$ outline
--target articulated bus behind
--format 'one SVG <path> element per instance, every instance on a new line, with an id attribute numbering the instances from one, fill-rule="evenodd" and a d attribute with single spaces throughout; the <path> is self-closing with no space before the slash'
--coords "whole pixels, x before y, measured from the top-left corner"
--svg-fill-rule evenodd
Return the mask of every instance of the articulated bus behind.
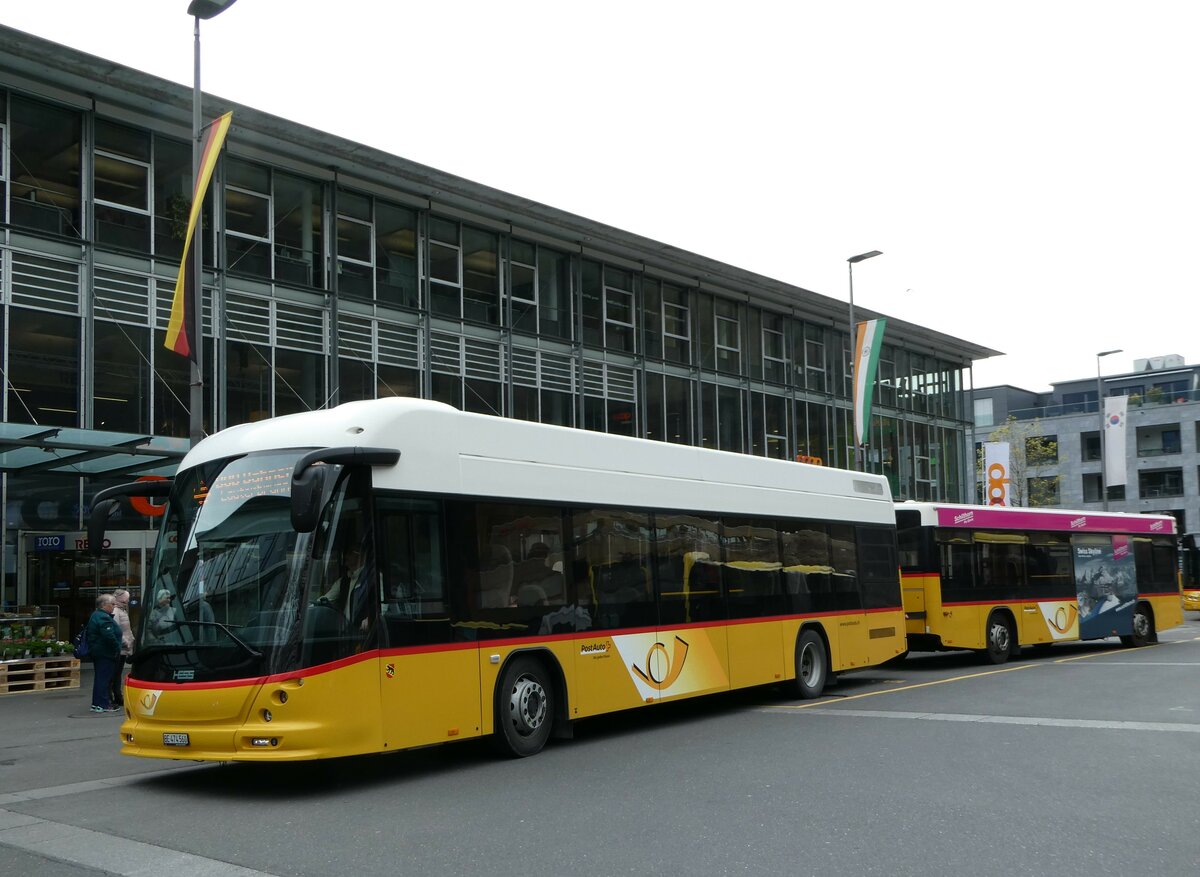
<path id="1" fill-rule="evenodd" d="M 1182 582 L 1183 606 L 1185 610 L 1200 612 L 1200 551 L 1197 547 L 1197 534 L 1192 533 L 1184 535 L 1181 539 L 1180 559 L 1181 563 L 1180 567 Z"/>
<path id="2" fill-rule="evenodd" d="M 1125 645 L 1141 646 L 1157 640 L 1157 632 L 1183 623 L 1175 519 L 1169 516 L 920 503 L 909 502 L 896 505 L 906 625 L 910 652 L 970 648 L 992 663 L 1002 663 L 1026 646 L 1043 647 L 1054 643 L 1118 636 Z"/>

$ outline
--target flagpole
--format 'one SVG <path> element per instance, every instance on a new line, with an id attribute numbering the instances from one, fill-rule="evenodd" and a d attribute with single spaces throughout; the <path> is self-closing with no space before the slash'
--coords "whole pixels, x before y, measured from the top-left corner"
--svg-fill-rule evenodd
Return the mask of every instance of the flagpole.
<path id="1" fill-rule="evenodd" d="M 193 272 L 192 309 L 194 324 L 194 349 L 192 353 L 189 409 L 190 413 L 190 442 L 193 447 L 204 437 L 203 401 L 204 397 L 203 370 L 203 214 L 201 205 L 191 244 L 194 262 Z M 197 198 L 201 156 L 201 104 L 202 100 L 201 83 L 200 15 L 195 15 L 194 20 L 194 75 L 192 148 L 193 194 Z"/>
<path id="2" fill-rule="evenodd" d="M 193 447 L 204 438 L 203 321 L 203 194 L 199 190 L 202 154 L 201 105 L 202 101 L 201 76 L 200 20 L 212 18 L 229 8 L 237 0 L 191 0 L 186 13 L 194 18 L 194 70 L 192 147 L 193 197 L 201 202 L 196 208 L 196 221 L 190 245 L 194 260 L 192 307 L 194 326 L 189 407 L 190 411 L 190 440 Z"/>

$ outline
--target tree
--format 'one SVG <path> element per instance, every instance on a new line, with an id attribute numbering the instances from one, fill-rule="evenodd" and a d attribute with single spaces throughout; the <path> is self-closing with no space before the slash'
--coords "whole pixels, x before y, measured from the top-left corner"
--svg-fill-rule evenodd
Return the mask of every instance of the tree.
<path id="1" fill-rule="evenodd" d="M 1039 419 L 1019 421 L 1011 415 L 1004 424 L 992 430 L 986 438 L 986 442 L 1008 442 L 1010 446 L 1009 487 L 1010 504 L 1014 506 L 1042 507 L 1058 505 L 1060 475 L 1029 478 L 1030 470 L 1056 463 L 1058 458 L 1057 436 L 1041 435 Z M 984 485 L 986 478 L 983 469 L 983 445 L 978 449 L 976 470 L 977 484 Z"/>

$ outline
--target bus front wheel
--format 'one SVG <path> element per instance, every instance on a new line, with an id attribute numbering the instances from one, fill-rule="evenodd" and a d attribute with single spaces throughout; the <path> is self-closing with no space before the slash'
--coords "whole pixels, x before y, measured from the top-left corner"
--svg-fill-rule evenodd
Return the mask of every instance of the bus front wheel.
<path id="1" fill-rule="evenodd" d="M 811 629 L 802 631 L 797 641 L 795 661 L 796 665 L 796 677 L 793 691 L 802 699 L 815 699 L 821 695 L 828 679 L 829 665 L 824 643 L 820 636 Z"/>
<path id="2" fill-rule="evenodd" d="M 529 657 L 517 657 L 506 667 L 497 690 L 495 719 L 496 725 L 495 743 L 503 753 L 516 757 L 527 757 L 535 754 L 543 748 L 549 737 L 554 717 L 553 682 L 541 663 Z"/>
<path id="3" fill-rule="evenodd" d="M 1132 634 L 1119 637 L 1125 646 L 1142 647 L 1154 642 L 1154 627 L 1152 618 L 1146 604 L 1138 604 L 1135 609 L 1132 624 Z"/>
<path id="4" fill-rule="evenodd" d="M 1012 622 L 1002 614 L 994 613 L 988 619 L 986 631 L 986 646 L 980 654 L 986 662 L 993 664 L 1001 664 L 1006 662 L 1014 653 L 1016 645 L 1016 636 Z"/>

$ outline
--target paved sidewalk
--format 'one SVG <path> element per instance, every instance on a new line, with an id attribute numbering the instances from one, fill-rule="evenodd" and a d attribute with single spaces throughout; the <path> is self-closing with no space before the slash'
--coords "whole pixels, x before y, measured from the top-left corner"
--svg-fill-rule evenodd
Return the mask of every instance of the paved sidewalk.
<path id="1" fill-rule="evenodd" d="M 23 692 L 0 696 L 0 799 L 7 794 L 89 780 L 154 772 L 175 766 L 174 762 L 159 762 L 121 757 L 118 730 L 125 713 L 94 713 L 90 711 L 93 673 L 89 663 L 83 662 L 79 688 Z"/>

